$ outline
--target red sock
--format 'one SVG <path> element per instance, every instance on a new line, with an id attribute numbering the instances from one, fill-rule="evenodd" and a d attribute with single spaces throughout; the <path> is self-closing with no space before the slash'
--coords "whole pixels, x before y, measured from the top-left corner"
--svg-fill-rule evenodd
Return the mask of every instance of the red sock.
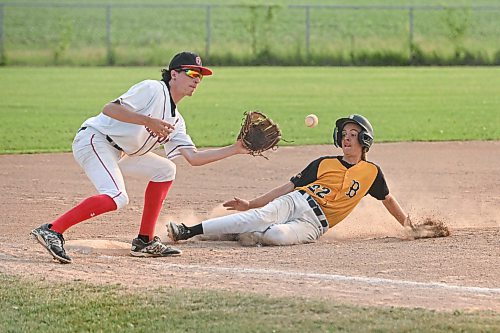
<path id="1" fill-rule="evenodd" d="M 145 194 L 144 206 L 141 224 L 139 234 L 143 236 L 148 236 L 150 241 L 154 238 L 155 230 L 156 223 L 162 207 L 164 201 L 171 186 L 173 181 L 161 182 L 154 182 L 150 181 L 146 189 Z"/>
<path id="2" fill-rule="evenodd" d="M 90 197 L 84 200 L 79 204 L 61 216 L 52 223 L 51 229 L 62 234 L 66 230 L 72 226 L 88 219 L 106 212 L 116 210 L 117 206 L 113 199 L 107 195 L 103 194 Z"/>

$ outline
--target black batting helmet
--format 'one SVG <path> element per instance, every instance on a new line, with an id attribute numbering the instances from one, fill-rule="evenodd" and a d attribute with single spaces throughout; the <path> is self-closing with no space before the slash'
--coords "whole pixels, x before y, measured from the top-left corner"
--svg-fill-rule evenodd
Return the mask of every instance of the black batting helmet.
<path id="1" fill-rule="evenodd" d="M 361 132 L 358 135 L 358 140 L 361 145 L 366 148 L 366 151 L 368 151 L 374 141 L 374 133 L 373 128 L 368 119 L 361 115 L 353 114 L 345 118 L 341 118 L 336 121 L 336 125 L 334 129 L 333 136 L 334 145 L 337 147 L 342 147 L 342 131 L 344 126 L 348 123 L 354 123 L 358 125 L 362 128 Z"/>

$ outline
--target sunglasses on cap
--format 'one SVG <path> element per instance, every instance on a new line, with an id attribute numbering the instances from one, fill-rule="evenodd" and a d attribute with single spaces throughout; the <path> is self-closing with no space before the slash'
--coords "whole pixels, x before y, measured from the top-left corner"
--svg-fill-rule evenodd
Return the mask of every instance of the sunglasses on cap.
<path id="1" fill-rule="evenodd" d="M 194 70 L 185 68 L 182 68 L 176 71 L 180 72 L 184 72 L 188 77 L 193 78 L 199 78 L 201 80 L 203 77 L 204 76 L 200 73 Z"/>

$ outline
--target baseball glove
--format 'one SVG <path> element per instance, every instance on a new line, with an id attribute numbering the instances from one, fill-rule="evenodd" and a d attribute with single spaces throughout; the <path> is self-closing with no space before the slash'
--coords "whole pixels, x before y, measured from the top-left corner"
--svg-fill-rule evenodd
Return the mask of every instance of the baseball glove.
<path id="1" fill-rule="evenodd" d="M 263 113 L 256 111 L 249 111 L 244 113 L 245 117 L 237 139 L 241 139 L 243 146 L 248 149 L 251 155 L 256 156 L 262 156 L 266 158 L 262 153 L 267 150 L 276 147 L 281 138 L 281 132 L 277 124 L 275 123 Z"/>
<path id="2" fill-rule="evenodd" d="M 446 237 L 450 235 L 449 229 L 445 222 L 434 218 L 427 217 L 417 223 L 418 222 L 414 222 L 408 215 L 404 223 L 405 227 L 409 227 L 409 236 L 414 239 L 427 238 Z"/>

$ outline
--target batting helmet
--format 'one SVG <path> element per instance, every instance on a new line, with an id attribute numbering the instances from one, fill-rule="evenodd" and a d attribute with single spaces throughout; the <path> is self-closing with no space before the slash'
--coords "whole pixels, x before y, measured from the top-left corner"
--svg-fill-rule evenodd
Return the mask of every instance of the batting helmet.
<path id="1" fill-rule="evenodd" d="M 354 123 L 358 125 L 362 128 L 361 132 L 358 135 L 358 140 L 361 145 L 366 148 L 366 151 L 368 151 L 374 141 L 374 133 L 373 128 L 368 119 L 361 115 L 353 114 L 345 118 L 341 118 L 336 121 L 336 125 L 334 129 L 333 136 L 334 145 L 337 147 L 342 147 L 342 131 L 344 126 L 348 123 Z"/>

